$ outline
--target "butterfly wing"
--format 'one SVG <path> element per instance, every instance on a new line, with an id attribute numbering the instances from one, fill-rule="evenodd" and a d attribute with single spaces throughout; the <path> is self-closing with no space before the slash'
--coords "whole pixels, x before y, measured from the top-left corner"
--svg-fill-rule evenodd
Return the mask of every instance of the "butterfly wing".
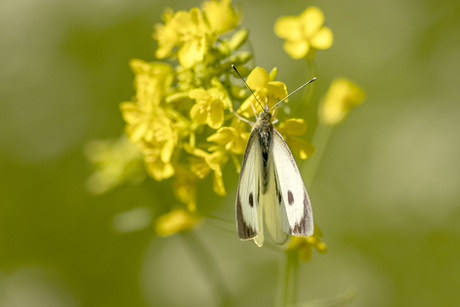
<path id="1" fill-rule="evenodd" d="M 268 160 L 265 164 L 268 169 L 261 174 L 266 174 L 268 178 L 265 178 L 268 182 L 265 193 L 261 193 L 260 202 L 264 215 L 264 222 L 271 237 L 274 243 L 279 245 L 283 244 L 288 240 L 290 232 L 284 231 L 281 226 L 282 222 L 286 215 L 282 206 L 280 206 L 280 199 L 278 196 L 278 185 L 277 183 L 278 179 L 275 172 L 274 159 L 273 154 L 274 150 L 273 137 L 272 140 L 269 151 Z"/>
<path id="2" fill-rule="evenodd" d="M 273 158 L 274 172 L 276 184 L 276 197 L 280 207 L 279 214 L 280 226 L 283 231 L 294 236 L 309 236 L 313 235 L 314 227 L 311 204 L 300 173 L 294 158 L 288 146 L 279 132 L 273 128 Z"/>
<path id="3" fill-rule="evenodd" d="M 257 130 L 253 130 L 249 138 L 242 163 L 237 192 L 236 207 L 236 211 L 237 227 L 240 240 L 246 240 L 255 239 L 255 241 L 260 247 L 263 243 L 262 209 L 259 202 L 260 190 L 260 163 L 257 156 L 260 149 L 259 138 Z"/>

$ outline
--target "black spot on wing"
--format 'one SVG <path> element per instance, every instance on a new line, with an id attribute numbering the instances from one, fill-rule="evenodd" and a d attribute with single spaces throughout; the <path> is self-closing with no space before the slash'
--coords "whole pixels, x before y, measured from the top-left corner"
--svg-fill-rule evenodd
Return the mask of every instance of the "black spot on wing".
<path id="1" fill-rule="evenodd" d="M 294 202 L 294 198 L 292 193 L 289 189 L 288 191 L 288 201 L 289 205 L 292 205 Z"/>
<path id="2" fill-rule="evenodd" d="M 240 239 L 250 239 L 256 237 L 258 233 L 255 229 L 251 228 L 245 221 L 243 216 L 242 209 L 241 201 L 239 192 L 237 196 L 236 211 L 237 224 L 238 234 Z"/>
<path id="3" fill-rule="evenodd" d="M 249 204 L 252 209 L 254 206 L 254 196 L 252 192 L 249 194 Z"/>

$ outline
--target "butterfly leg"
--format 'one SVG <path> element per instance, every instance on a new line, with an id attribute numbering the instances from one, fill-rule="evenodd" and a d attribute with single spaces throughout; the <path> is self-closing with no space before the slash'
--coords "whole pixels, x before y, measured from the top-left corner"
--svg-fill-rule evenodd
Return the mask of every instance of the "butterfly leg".
<path id="1" fill-rule="evenodd" d="M 252 127 L 254 124 L 254 123 L 247 119 L 243 117 L 237 113 L 233 110 L 233 114 L 239 119 L 251 125 Z"/>

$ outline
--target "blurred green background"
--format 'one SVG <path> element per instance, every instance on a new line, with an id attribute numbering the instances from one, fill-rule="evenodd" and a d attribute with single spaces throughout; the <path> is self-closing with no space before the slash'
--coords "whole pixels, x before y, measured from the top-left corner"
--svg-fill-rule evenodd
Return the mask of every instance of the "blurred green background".
<path id="1" fill-rule="evenodd" d="M 85 181 L 92 170 L 83 153 L 85 144 L 91 139 L 118 138 L 124 126 L 118 107 L 119 102 L 129 100 L 134 93 L 128 62 L 132 57 L 152 61 L 156 43 L 151 38 L 153 24 L 159 21 L 167 1 L 92 0 L 76 1 L 42 0 L 2 0 L 0 4 L 0 147 L 0 307 L 43 306 L 215 306 L 218 302 L 211 284 L 192 255 L 182 235 L 165 238 L 155 237 L 152 226 L 127 233 L 118 233 L 114 227 L 114 215 L 142 206 L 152 219 L 167 211 L 173 201 L 170 182 L 119 187 L 102 197 L 90 196 L 85 189 Z M 292 60 L 282 50 L 282 41 L 273 34 L 274 21 L 280 16 L 300 14 L 307 6 L 316 5 L 322 9 L 335 38 L 333 48 L 316 54 L 317 76 L 315 101 L 319 100 L 335 76 L 350 78 L 367 91 L 367 101 L 351 112 L 345 122 L 334 129 L 315 180 L 309 189 L 316 221 L 321 227 L 329 251 L 323 255 L 314 253 L 312 261 L 300 266 L 299 301 L 334 297 L 356 287 L 360 291 L 352 306 L 460 306 L 460 139 L 460 97 L 458 73 L 460 69 L 460 1 L 290 1 L 233 1 L 245 12 L 241 25 L 249 29 L 257 64 L 268 70 L 279 67 L 278 80 L 285 82 L 291 91 L 307 79 L 306 62 Z M 252 243 L 239 241 L 236 234 L 218 230 L 220 226 L 234 231 L 233 226 L 206 223 L 195 233 L 213 255 L 238 306 L 270 306 L 274 300 L 279 263 L 283 256 L 267 248 L 258 248 Z M 212 193 L 209 179 L 199 187 L 198 206 L 217 216 L 234 221 L 235 174 L 224 178 L 228 192 L 227 197 L 221 198 Z M 198 1 L 168 1 L 167 5 L 178 11 L 200 5 Z M 313 107 L 307 117 L 310 137 L 315 128 L 315 111 Z"/>

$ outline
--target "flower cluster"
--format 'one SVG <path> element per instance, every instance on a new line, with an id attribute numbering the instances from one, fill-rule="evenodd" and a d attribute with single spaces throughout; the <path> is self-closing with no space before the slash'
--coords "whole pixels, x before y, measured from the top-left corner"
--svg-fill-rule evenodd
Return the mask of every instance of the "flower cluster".
<path id="1" fill-rule="evenodd" d="M 259 66 L 251 70 L 245 66 L 252 58 L 252 53 L 242 50 L 248 38 L 248 31 L 239 26 L 240 18 L 229 0 L 210 0 L 202 3 L 201 8 L 193 8 L 188 11 L 173 11 L 167 8 L 162 17 L 163 22 L 155 25 L 152 37 L 158 44 L 155 55 L 158 60 L 150 62 L 138 59 L 131 60 L 129 64 L 134 74 L 135 96 L 129 101 L 123 102 L 119 105 L 125 124 L 126 137 L 114 143 L 99 143 L 89 146 L 88 156 L 96 166 L 96 172 L 89 178 L 88 185 L 93 192 L 101 194 L 125 182 L 138 182 L 147 175 L 157 181 L 170 180 L 176 197 L 183 207 L 174 209 L 159 218 L 156 223 L 157 234 L 164 236 L 191 229 L 200 219 L 197 206 L 197 184 L 207 176 L 212 176 L 214 192 L 222 196 L 226 194 L 223 169 L 230 160 L 238 173 L 249 135 L 249 125 L 238 118 L 234 113 L 249 119 L 262 110 L 259 101 L 271 107 L 289 94 L 284 82 L 276 81 L 277 69 L 273 69 L 269 72 Z M 299 16 L 281 17 L 275 24 L 275 33 L 286 40 L 284 50 L 295 59 L 304 58 L 312 62 L 315 49 L 327 49 L 333 44 L 332 30 L 323 26 L 324 16 L 320 9 L 310 6 Z M 342 120 L 351 107 L 361 102 L 364 96 L 358 87 L 340 80 L 335 82 L 323 102 L 319 116 L 322 123 L 335 124 Z M 304 160 L 314 154 L 315 148 L 300 138 L 306 131 L 307 125 L 304 119 L 290 118 L 279 123 L 278 128 L 295 156 Z M 326 247 L 319 239 L 319 229 L 315 228 L 315 234 L 307 238 L 295 238 L 289 247 L 289 251 L 299 251 L 302 259 L 308 259 L 312 246 L 322 253 Z M 238 67 L 253 92 L 249 92 L 235 76 L 231 68 L 232 64 Z"/>
<path id="2" fill-rule="evenodd" d="M 246 41 L 248 32 L 244 29 L 234 30 L 238 26 L 239 18 L 229 0 L 203 2 L 202 9 L 193 8 L 189 11 L 174 12 L 167 10 L 163 16 L 164 23 L 156 25 L 153 37 L 159 44 L 155 54 L 158 59 L 177 60 L 179 65 L 175 66 L 162 62 L 147 62 L 136 59 L 129 63 L 135 75 L 134 85 L 136 94 L 132 101 L 121 103 L 120 108 L 126 124 L 125 132 L 131 142 L 135 143 L 143 155 L 147 173 L 157 181 L 174 177 L 174 188 L 177 198 L 193 212 L 196 208 L 196 186 L 200 180 L 209 175 L 213 176 L 213 189 L 219 195 L 226 195 L 222 170 L 228 161 L 232 161 L 239 171 L 241 157 L 244 152 L 248 137 L 248 125 L 232 114 L 236 105 L 241 104 L 236 111 L 247 118 L 254 116 L 251 104 L 260 108 L 254 97 L 241 87 L 241 80 L 237 80 L 238 86 L 232 78 L 231 64 L 242 66 L 253 57 L 250 53 L 238 50 Z M 247 82 L 260 102 L 268 100 L 270 107 L 288 94 L 285 84 L 275 80 L 277 69 L 272 70 L 270 74 L 260 67 L 256 67 L 249 74 Z M 306 131 L 306 123 L 301 119 L 287 121 L 281 130 L 300 157 L 305 159 L 315 151 L 311 145 L 295 137 Z M 249 71 L 243 67 L 243 73 Z"/>

